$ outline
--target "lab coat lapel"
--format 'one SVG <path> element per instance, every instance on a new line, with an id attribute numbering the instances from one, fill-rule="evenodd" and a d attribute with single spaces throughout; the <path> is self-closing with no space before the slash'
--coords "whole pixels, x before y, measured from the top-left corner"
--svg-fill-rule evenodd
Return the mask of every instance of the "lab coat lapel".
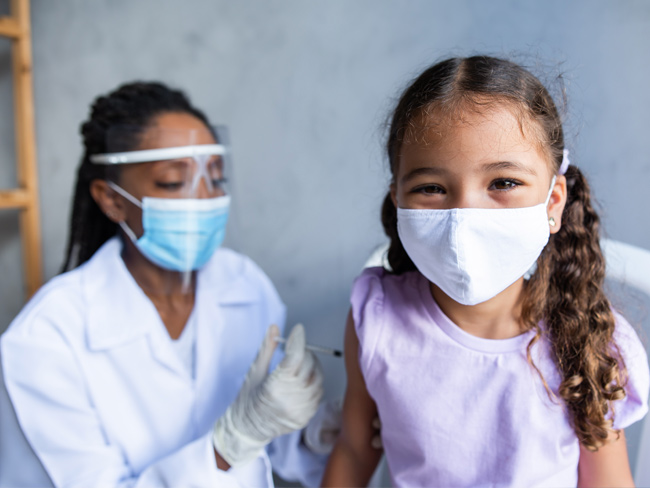
<path id="1" fill-rule="evenodd" d="M 198 273 L 195 309 L 197 322 L 196 367 L 196 390 L 200 402 L 211 406 L 205 409 L 207 416 L 202 419 L 197 419 L 201 428 L 209 428 L 216 418 L 222 415 L 235 398 L 242 384 L 246 370 L 240 371 L 233 371 L 229 348 L 232 343 L 229 339 L 234 329 L 243 325 L 231 323 L 233 319 L 232 311 L 234 307 L 246 307 L 260 299 L 258 285 L 247 280 L 243 270 L 233 270 L 229 265 L 229 256 L 219 249 L 205 268 Z M 231 351 L 240 355 L 243 351 Z M 246 333 L 241 330 L 236 333 Z"/>
<path id="2" fill-rule="evenodd" d="M 173 347 L 172 341 L 166 329 L 159 316 L 157 316 L 160 326 L 157 331 L 152 331 L 149 335 L 149 341 L 152 355 L 160 364 L 176 374 L 184 378 L 191 384 L 192 380 L 191 375 L 184 367 L 181 361 Z"/>
<path id="3" fill-rule="evenodd" d="M 146 336 L 152 357 L 164 367 L 177 374 L 184 376 L 188 375 L 172 346 L 171 339 L 154 305 L 137 284 L 129 272 L 120 256 L 122 245 L 117 237 L 108 241 L 85 266 L 83 271 L 84 289 L 87 302 L 92 304 L 88 309 L 88 345 L 93 350 L 107 350 L 137 339 Z"/>

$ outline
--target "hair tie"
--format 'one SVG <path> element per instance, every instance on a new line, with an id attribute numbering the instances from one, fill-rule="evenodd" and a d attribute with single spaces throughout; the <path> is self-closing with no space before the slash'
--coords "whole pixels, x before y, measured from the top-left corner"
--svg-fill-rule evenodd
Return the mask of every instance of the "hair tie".
<path id="1" fill-rule="evenodd" d="M 563 153 L 563 157 L 561 165 L 558 172 L 559 175 L 564 175 L 566 172 L 570 164 L 569 155 L 569 150 L 564 148 Z"/>

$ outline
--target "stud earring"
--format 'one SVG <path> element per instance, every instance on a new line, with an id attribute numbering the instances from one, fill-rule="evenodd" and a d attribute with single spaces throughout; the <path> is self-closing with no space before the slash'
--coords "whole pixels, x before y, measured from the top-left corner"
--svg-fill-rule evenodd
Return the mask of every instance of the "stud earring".
<path id="1" fill-rule="evenodd" d="M 553 218 L 555 217 L 550 217 L 549 220 L 549 224 L 551 227 L 555 227 L 556 223 L 555 219 Z"/>

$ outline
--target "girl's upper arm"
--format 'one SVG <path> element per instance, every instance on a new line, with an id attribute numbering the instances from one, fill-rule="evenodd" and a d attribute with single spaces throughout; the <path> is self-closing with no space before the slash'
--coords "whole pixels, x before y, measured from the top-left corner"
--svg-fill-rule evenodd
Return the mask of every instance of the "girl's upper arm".
<path id="1" fill-rule="evenodd" d="M 382 451 L 372 447 L 371 443 L 376 431 L 372 424 L 377 414 L 376 404 L 368 392 L 359 364 L 359 343 L 356 333 L 352 313 L 348 314 L 345 333 L 345 363 L 347 375 L 347 384 L 343 407 L 341 432 L 330 458 L 323 481 L 323 486 L 366 486 L 382 455 Z"/>
<path id="2" fill-rule="evenodd" d="M 351 312 L 347 319 L 345 334 L 345 363 L 347 375 L 347 385 L 343 408 L 343 428 L 342 433 L 348 442 L 355 446 L 357 450 L 373 452 L 371 441 L 376 432 L 372 425 L 372 421 L 377 415 L 377 406 L 368 392 L 359 364 L 359 344 Z"/>
<path id="3" fill-rule="evenodd" d="M 620 436 L 616 440 L 616 433 L 611 433 L 612 439 L 609 443 L 595 451 L 591 451 L 582 446 L 580 448 L 579 471 L 578 487 L 629 487 L 634 486 L 634 483 L 629 464 L 626 442 L 624 433 L 622 430 Z"/>

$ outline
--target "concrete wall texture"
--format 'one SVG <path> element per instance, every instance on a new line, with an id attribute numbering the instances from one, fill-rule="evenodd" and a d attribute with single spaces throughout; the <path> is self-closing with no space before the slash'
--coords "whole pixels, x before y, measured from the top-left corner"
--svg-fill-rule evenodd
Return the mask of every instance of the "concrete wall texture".
<path id="1" fill-rule="evenodd" d="M 389 181 L 382 149 L 385 120 L 398 94 L 424 67 L 445 56 L 479 53 L 512 56 L 549 82 L 563 72 L 568 94 L 567 132 L 573 160 L 589 176 L 610 237 L 650 249 L 647 190 L 650 179 L 650 139 L 644 132 L 650 125 L 650 67 L 646 55 L 650 40 L 650 2 L 586 0 L 540 2 L 460 0 L 455 1 L 333 0 L 318 2 L 279 0 L 234 2 L 226 0 L 68 0 L 64 1 L 32 0 L 34 79 L 45 277 L 55 276 L 63 259 L 75 170 L 82 152 L 78 126 L 86 118 L 91 100 L 131 79 L 160 80 L 184 89 L 214 122 L 229 125 L 234 157 L 233 185 L 234 211 L 227 242 L 229 246 L 252 257 L 269 275 L 289 308 L 289 323 L 304 322 L 312 343 L 341 347 L 350 286 L 372 249 L 384 242 L 378 212 Z M 0 214 L 0 331 L 6 327 L 23 304 L 17 213 L 3 210 Z M 9 41 L 0 40 L 0 188 L 14 186 Z M 341 396 L 344 386 L 343 361 L 325 358 L 327 396 Z M 0 1 L 0 9 L 6 12 L 8 0 Z"/>

